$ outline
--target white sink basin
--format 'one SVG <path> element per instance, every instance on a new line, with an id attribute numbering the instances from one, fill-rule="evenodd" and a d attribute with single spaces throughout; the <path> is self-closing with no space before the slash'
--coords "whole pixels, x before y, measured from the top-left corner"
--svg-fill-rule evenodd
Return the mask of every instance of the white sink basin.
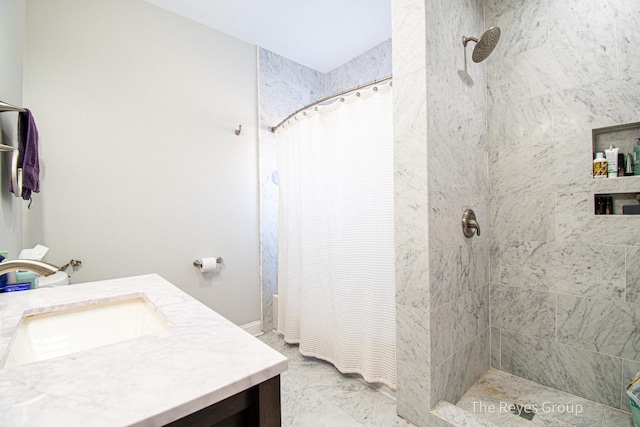
<path id="1" fill-rule="evenodd" d="M 44 360 L 130 339 L 165 330 L 170 326 L 159 316 L 143 297 L 133 297 L 117 301 L 85 305 L 78 307 L 40 314 L 25 316 L 17 328 L 7 354 L 3 367 L 6 368 L 27 363 Z"/>

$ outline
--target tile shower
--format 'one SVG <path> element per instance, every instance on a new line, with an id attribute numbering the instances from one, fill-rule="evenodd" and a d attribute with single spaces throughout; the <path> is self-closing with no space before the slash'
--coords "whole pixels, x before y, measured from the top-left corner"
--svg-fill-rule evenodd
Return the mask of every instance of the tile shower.
<path id="1" fill-rule="evenodd" d="M 393 45 L 395 162 L 398 413 L 419 425 L 430 424 L 429 409 L 442 399 L 455 402 L 491 367 L 628 412 L 629 408 L 622 386 L 640 367 L 640 233 L 635 217 L 593 216 L 593 194 L 640 191 L 640 176 L 594 181 L 591 177 L 591 129 L 640 121 L 640 3 L 623 0 L 467 0 L 447 5 L 435 0 L 393 0 Z M 344 86 L 334 85 L 329 78 L 260 50 L 262 261 L 265 330 L 271 327 L 270 296 L 277 288 L 277 190 L 271 179 L 276 159 L 267 126 L 313 99 L 390 73 L 369 76 L 365 70 L 381 55 L 379 63 L 388 64 L 388 44 L 355 67 L 360 75 Z M 491 57 L 481 64 L 471 63 L 471 47 L 462 48 L 462 35 L 478 37 L 490 25 L 500 25 L 503 37 Z M 483 231 L 481 237 L 463 238 L 459 222 L 465 207 L 474 208 Z"/>
<path id="2" fill-rule="evenodd" d="M 612 0 L 564 1 L 485 2 L 486 19 L 504 28 L 509 41 L 487 68 L 488 90 L 488 143 L 491 181 L 492 285 L 491 307 L 492 367 L 616 408 L 629 411 L 629 404 L 623 386 L 640 367 L 640 305 L 634 295 L 640 282 L 636 255 L 640 239 L 636 218 L 620 216 L 609 222 L 593 214 L 593 195 L 605 186 L 611 193 L 640 191 L 640 177 L 627 177 L 596 182 L 591 176 L 592 146 L 591 131 L 595 128 L 639 121 L 640 113 L 640 73 L 638 69 L 640 6 L 637 2 Z"/>
<path id="3" fill-rule="evenodd" d="M 638 121 L 640 114 L 640 50 L 640 4 L 621 0 L 576 0 L 466 1 L 444 6 L 438 1 L 393 1 L 393 68 L 395 93 L 396 279 L 398 312 L 398 412 L 421 426 L 430 424 L 429 411 L 441 398 L 455 403 L 490 366 L 628 412 L 623 386 L 640 367 L 639 243 L 640 231 L 634 217 L 599 218 L 593 214 L 593 194 L 600 192 L 640 192 L 640 177 L 594 181 L 591 177 L 591 129 Z M 491 57 L 482 64 L 470 63 L 471 49 L 463 50 L 461 36 L 478 36 L 491 24 L 502 27 L 502 39 Z M 465 207 L 472 207 L 488 233 L 468 240 L 461 236 L 460 219 Z"/>

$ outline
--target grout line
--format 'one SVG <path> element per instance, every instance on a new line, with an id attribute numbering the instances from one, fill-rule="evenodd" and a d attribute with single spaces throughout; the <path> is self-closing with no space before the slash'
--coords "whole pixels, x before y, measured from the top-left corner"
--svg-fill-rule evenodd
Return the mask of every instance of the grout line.
<path id="1" fill-rule="evenodd" d="M 627 277 L 628 261 L 627 263 L 628 255 L 628 246 L 625 245 L 625 251 L 624 260 L 625 264 L 624 273 L 624 301 L 628 304 L 630 304 L 629 291 L 629 287 L 627 283 Z"/>
<path id="2" fill-rule="evenodd" d="M 622 409 L 624 397 L 627 396 L 625 392 L 624 391 L 624 385 L 625 387 L 624 380 L 624 361 L 621 365 L 620 374 L 620 382 L 618 383 L 622 384 L 623 388 L 623 391 L 621 392 L 620 399 L 620 409 Z"/>
<path id="3" fill-rule="evenodd" d="M 501 340 L 502 330 L 501 328 L 498 328 L 498 332 L 499 336 L 498 335 L 499 340 L 499 344 L 498 361 L 499 369 L 502 369 L 501 358 L 502 360 L 502 344 Z"/>
<path id="4" fill-rule="evenodd" d="M 618 17 L 616 12 L 614 10 L 614 17 L 613 21 L 614 27 L 614 44 L 616 60 L 616 74 L 617 78 L 621 78 L 620 69 L 620 59 L 618 41 Z"/>
<path id="5" fill-rule="evenodd" d="M 558 341 L 558 302 L 559 294 L 556 294 L 555 299 L 555 329 L 554 334 L 555 342 L 557 345 Z"/>
<path id="6" fill-rule="evenodd" d="M 551 48 L 551 43 L 550 24 L 550 18 L 551 18 L 549 14 L 549 1 L 547 0 L 545 2 L 545 9 L 547 21 L 547 40 L 546 45 L 547 43 L 547 48 Z"/>
<path id="7" fill-rule="evenodd" d="M 586 352 L 609 358 L 618 359 L 624 361 L 629 361 L 633 363 L 638 363 L 637 361 L 623 357 L 606 353 L 601 352 L 594 350 L 582 347 L 578 345 L 571 344 L 567 344 L 560 342 L 555 342 L 550 338 L 543 337 L 521 331 L 517 331 L 506 328 L 501 328 L 504 330 L 515 335 L 522 336 L 531 339 L 537 340 L 538 342 L 542 341 L 546 341 L 550 343 L 558 346 Z"/>
<path id="8" fill-rule="evenodd" d="M 531 287 L 518 286 L 509 284 L 495 282 L 490 284 L 515 289 L 527 290 L 536 292 L 553 294 L 557 296 L 566 296 L 586 299 L 612 303 L 619 303 L 630 304 L 632 307 L 640 304 L 631 303 L 626 301 L 624 296 L 621 298 L 616 299 L 606 298 L 595 296 L 568 293 L 566 292 L 549 289 L 542 289 Z M 542 280 L 540 283 L 544 283 Z"/>

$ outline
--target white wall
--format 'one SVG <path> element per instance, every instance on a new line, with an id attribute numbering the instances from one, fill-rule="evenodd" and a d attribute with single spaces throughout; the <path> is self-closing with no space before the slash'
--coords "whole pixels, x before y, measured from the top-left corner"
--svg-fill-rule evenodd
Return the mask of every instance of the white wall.
<path id="1" fill-rule="evenodd" d="M 61 265 L 72 258 L 83 260 L 84 269 L 72 277 L 73 283 L 156 272 L 239 325 L 260 319 L 258 264 L 257 103 L 256 47 L 138 0 L 28 0 L 24 101 L 34 113 L 41 135 L 42 186 L 33 203 L 33 215 L 25 225 L 25 246 L 40 242 L 52 248 L 48 261 Z M 192 265 L 192 260 L 205 256 L 223 256 L 225 266 L 220 274 L 201 276 Z M 241 136 L 233 134 L 239 123 L 243 126 Z"/>
<path id="2" fill-rule="evenodd" d="M 0 5 L 0 100 L 17 105 L 22 103 L 23 46 L 25 26 L 25 0 L 1 0 Z M 11 157 L 10 152 L 0 153 L 0 250 L 9 250 L 9 257 L 16 257 L 22 247 L 22 201 L 9 192 Z M 0 113 L 0 142 L 8 145 L 17 146 L 17 113 Z"/>

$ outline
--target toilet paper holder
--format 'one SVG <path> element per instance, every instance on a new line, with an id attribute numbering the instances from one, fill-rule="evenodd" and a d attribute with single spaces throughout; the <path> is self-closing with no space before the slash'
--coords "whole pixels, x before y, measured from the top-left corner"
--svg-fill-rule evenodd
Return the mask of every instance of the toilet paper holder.
<path id="1" fill-rule="evenodd" d="M 195 260 L 193 263 L 194 266 L 196 267 L 200 267 L 202 266 L 202 262 L 199 260 Z M 223 258 L 221 257 L 217 257 L 216 259 L 216 263 L 219 264 L 223 263 Z"/>

